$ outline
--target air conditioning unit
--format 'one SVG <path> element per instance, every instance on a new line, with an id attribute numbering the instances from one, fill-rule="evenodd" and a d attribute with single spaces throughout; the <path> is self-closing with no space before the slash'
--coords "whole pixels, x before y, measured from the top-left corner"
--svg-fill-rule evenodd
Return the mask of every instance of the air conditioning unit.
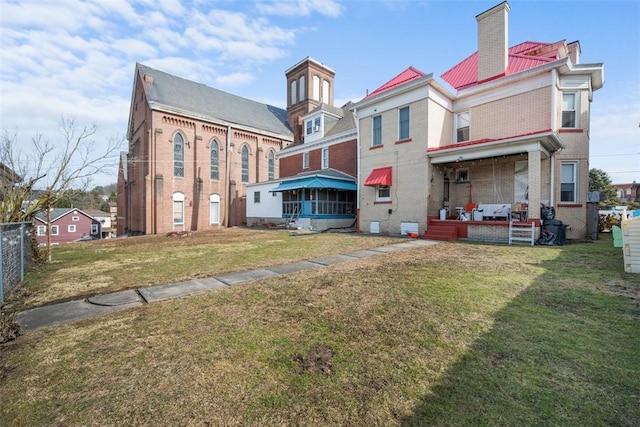
<path id="1" fill-rule="evenodd" d="M 320 131 L 320 126 L 318 125 L 316 126 L 314 126 L 313 131 L 316 132 Z"/>

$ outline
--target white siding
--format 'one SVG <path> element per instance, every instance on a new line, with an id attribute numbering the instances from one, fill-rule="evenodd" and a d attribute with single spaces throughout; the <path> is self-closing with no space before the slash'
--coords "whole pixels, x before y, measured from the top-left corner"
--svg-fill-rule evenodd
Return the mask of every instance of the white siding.
<path id="1" fill-rule="evenodd" d="M 265 182 L 267 183 L 262 183 L 247 185 L 246 212 L 246 216 L 249 218 L 280 218 L 282 215 L 282 196 L 281 192 L 273 193 L 270 191 L 277 186 L 278 182 Z M 254 203 L 254 192 L 260 192 L 260 203 Z"/>

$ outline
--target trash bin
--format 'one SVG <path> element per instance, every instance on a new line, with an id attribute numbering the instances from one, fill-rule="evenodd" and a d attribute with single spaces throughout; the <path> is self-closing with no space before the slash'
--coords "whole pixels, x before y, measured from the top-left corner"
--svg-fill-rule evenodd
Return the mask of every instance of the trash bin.
<path id="1" fill-rule="evenodd" d="M 480 210 L 477 209 L 473 210 L 473 220 L 476 221 L 482 221 L 483 219 L 483 210 Z"/>
<path id="2" fill-rule="evenodd" d="M 446 220 L 447 214 L 447 210 L 445 208 L 441 208 L 439 212 L 439 219 L 442 220 Z"/>
<path id="3" fill-rule="evenodd" d="M 567 225 L 560 220 L 553 219 L 544 221 L 543 228 L 551 232 L 554 237 L 553 244 L 558 245 L 564 245 L 566 242 L 566 231 Z"/>

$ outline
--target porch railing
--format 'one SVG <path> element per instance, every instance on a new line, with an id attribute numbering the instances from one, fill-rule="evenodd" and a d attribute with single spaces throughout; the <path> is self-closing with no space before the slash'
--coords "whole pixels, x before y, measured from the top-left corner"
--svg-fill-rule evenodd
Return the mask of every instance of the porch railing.
<path id="1" fill-rule="evenodd" d="M 315 200 L 311 201 L 287 201 L 283 202 L 283 216 L 290 216 L 294 214 L 298 215 L 354 215 L 355 209 L 355 205 L 353 202 L 341 201 L 332 201 Z"/>

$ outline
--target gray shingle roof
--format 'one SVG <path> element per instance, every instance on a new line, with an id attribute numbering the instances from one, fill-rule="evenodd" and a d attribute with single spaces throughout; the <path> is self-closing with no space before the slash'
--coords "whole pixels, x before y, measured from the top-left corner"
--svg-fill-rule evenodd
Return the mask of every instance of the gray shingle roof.
<path id="1" fill-rule="evenodd" d="M 160 71 L 138 63 L 136 67 L 141 81 L 145 86 L 147 100 L 151 106 L 163 107 L 173 111 L 177 110 L 188 116 L 193 115 L 203 116 L 213 120 L 218 119 L 230 123 L 249 127 L 286 136 L 293 136 L 287 122 L 287 112 L 283 109 L 254 101 Z M 153 83 L 144 82 L 144 74 L 153 75 Z"/>

